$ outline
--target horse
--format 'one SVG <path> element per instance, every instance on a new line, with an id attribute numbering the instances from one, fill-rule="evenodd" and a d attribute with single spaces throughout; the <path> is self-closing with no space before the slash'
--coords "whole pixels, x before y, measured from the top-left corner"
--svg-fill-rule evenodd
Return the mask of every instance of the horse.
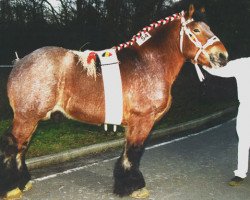
<path id="1" fill-rule="evenodd" d="M 123 111 L 121 125 L 125 127 L 125 142 L 123 152 L 115 164 L 113 173 L 114 179 L 113 193 L 121 197 L 132 195 L 132 197 L 146 197 L 148 193 L 143 175 L 139 168 L 141 158 L 144 152 L 145 141 L 148 137 L 153 126 L 169 109 L 171 105 L 171 88 L 185 61 L 188 60 L 211 68 L 225 66 L 228 58 L 228 53 L 222 42 L 217 38 L 204 21 L 194 21 L 193 15 L 200 11 L 191 4 L 187 10 L 158 21 L 143 29 L 128 42 L 115 47 L 120 65 L 120 72 L 122 85 Z M 31 177 L 25 162 L 25 154 L 32 136 L 40 120 L 45 120 L 50 118 L 51 113 L 58 111 L 62 112 L 66 117 L 86 123 L 99 125 L 105 122 L 105 101 L 103 77 L 94 52 L 86 51 L 82 52 L 70 50 L 58 47 L 43 47 L 32 52 L 16 62 L 10 74 L 7 85 L 8 96 L 14 115 L 12 126 L 2 135 L 0 146 L 1 151 L 0 164 L 0 192 L 2 196 L 11 196 L 13 192 L 19 194 L 26 190 L 30 184 Z M 148 34 L 152 35 L 141 46 L 135 42 L 144 36 L 148 38 Z M 84 55 L 88 55 L 85 59 Z"/>

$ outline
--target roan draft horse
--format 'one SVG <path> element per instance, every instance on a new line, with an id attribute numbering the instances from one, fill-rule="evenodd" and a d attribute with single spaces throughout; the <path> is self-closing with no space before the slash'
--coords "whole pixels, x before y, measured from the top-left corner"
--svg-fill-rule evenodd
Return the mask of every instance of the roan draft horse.
<path id="1" fill-rule="evenodd" d="M 203 21 L 193 21 L 193 14 L 200 11 L 195 9 L 192 4 L 187 11 L 171 16 L 152 24 L 138 33 L 147 32 L 153 37 L 140 46 L 135 43 L 137 35 L 129 42 L 116 47 L 118 58 L 120 62 L 120 70 L 122 82 L 123 106 L 122 126 L 126 127 L 124 150 L 115 165 L 113 174 L 114 178 L 114 193 L 120 196 L 125 196 L 137 193 L 141 198 L 146 193 L 144 177 L 139 169 L 140 161 L 144 151 L 144 144 L 154 124 L 169 110 L 171 103 L 171 88 L 182 66 L 187 59 L 209 67 L 221 67 L 227 63 L 228 54 L 224 46 L 215 36 Z M 66 117 L 87 123 L 104 124 L 105 108 L 103 82 L 101 70 L 96 70 L 96 74 L 90 73 L 89 69 L 83 63 L 80 56 L 82 52 L 78 52 L 56 47 L 44 47 L 33 52 L 16 62 L 8 81 L 8 97 L 14 113 L 13 125 L 6 132 L 1 139 L 0 176 L 0 191 L 1 195 L 11 196 L 13 191 L 18 193 L 26 190 L 31 178 L 25 163 L 25 154 L 30 140 L 40 120 L 48 119 L 53 112 L 58 111 L 62 112 Z"/>

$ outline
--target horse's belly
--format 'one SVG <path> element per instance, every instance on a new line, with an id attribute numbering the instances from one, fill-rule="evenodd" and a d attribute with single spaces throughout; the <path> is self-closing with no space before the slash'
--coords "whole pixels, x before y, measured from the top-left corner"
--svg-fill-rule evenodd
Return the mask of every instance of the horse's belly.
<path id="1" fill-rule="evenodd" d="M 47 120 L 50 119 L 52 113 L 56 112 L 60 112 L 61 113 L 66 117 L 69 119 L 75 119 L 65 111 L 61 106 L 57 105 L 53 108 L 53 109 L 46 113 L 46 115 L 43 119 L 43 120 Z"/>
<path id="2" fill-rule="evenodd" d="M 70 108 L 66 109 L 61 106 L 57 104 L 53 109 L 49 111 L 43 119 L 43 120 L 47 120 L 50 119 L 52 113 L 57 112 L 59 112 L 63 114 L 66 118 L 75 120 L 80 121 L 85 123 L 96 124 L 102 124 L 104 121 L 101 112 L 96 109 L 88 110 L 89 109 L 74 108 Z"/>
<path id="3" fill-rule="evenodd" d="M 82 98 L 80 99 L 76 98 L 72 98 L 67 104 L 64 108 L 64 114 L 69 118 L 88 123 L 95 124 L 100 124 L 104 123 L 105 110 L 104 106 L 104 102 L 103 100 L 98 98 L 99 97 L 94 97 L 90 99 L 86 97 L 87 98 Z"/>

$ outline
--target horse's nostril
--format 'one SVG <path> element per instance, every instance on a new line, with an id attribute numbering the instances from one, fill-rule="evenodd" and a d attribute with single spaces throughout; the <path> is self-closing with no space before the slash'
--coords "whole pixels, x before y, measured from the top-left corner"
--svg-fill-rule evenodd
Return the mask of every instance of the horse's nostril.
<path id="1" fill-rule="evenodd" d="M 227 64 L 228 60 L 228 56 L 223 53 L 219 53 L 219 61 L 222 66 L 225 66 Z"/>
<path id="2" fill-rule="evenodd" d="M 227 56 L 224 54 L 223 53 L 219 53 L 219 58 L 224 61 L 228 60 L 227 59 Z"/>
<path id="3" fill-rule="evenodd" d="M 212 61 L 213 63 L 214 59 L 214 57 L 211 53 L 209 56 L 210 57 L 210 61 Z"/>

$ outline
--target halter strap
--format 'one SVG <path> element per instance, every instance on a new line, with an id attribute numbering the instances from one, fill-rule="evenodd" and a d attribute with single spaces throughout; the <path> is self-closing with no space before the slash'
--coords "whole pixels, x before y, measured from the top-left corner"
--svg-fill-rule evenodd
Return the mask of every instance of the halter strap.
<path id="1" fill-rule="evenodd" d="M 187 27 L 187 23 L 188 24 L 194 21 L 192 18 L 187 20 L 186 20 L 184 16 L 184 12 L 182 12 L 181 21 L 180 40 L 180 50 L 183 54 L 183 43 L 184 33 L 188 36 L 189 40 L 198 48 L 198 50 L 194 58 L 194 62 L 195 68 L 197 72 L 199 79 L 202 82 L 204 79 L 204 77 L 198 65 L 198 59 L 201 53 L 205 54 L 208 58 L 209 56 L 205 49 L 213 44 L 218 41 L 220 41 L 218 37 L 214 36 L 212 38 L 208 39 L 206 43 L 203 46 L 202 44 L 197 38 L 193 32 Z"/>
<path id="2" fill-rule="evenodd" d="M 183 15 L 184 15 L 182 12 L 181 23 L 182 28 L 181 26 L 180 37 L 180 50 L 183 54 L 183 40 L 184 32 L 187 34 L 186 32 L 189 30 L 191 33 L 190 29 L 186 28 L 188 27 L 186 25 L 194 21 L 192 18 L 187 20 L 186 21 Z"/>

